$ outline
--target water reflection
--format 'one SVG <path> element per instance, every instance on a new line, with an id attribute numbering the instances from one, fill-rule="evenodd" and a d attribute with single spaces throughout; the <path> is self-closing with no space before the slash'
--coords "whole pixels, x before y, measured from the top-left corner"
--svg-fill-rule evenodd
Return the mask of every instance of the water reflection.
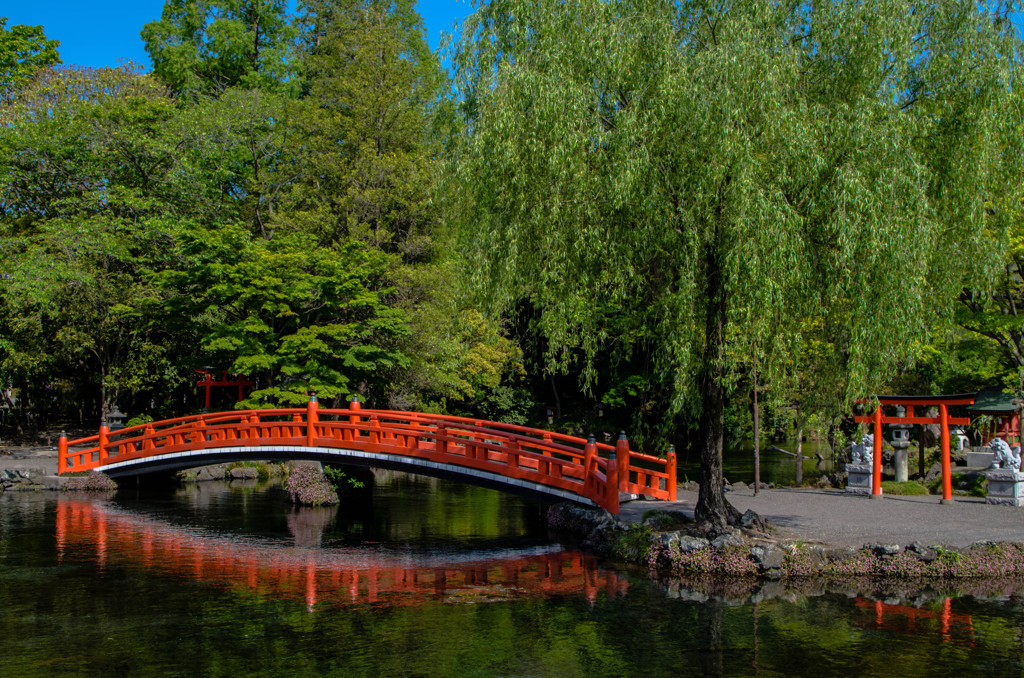
<path id="1" fill-rule="evenodd" d="M 938 610 L 888 603 L 878 600 L 870 600 L 858 597 L 855 602 L 857 609 L 873 613 L 873 619 L 869 621 L 862 620 L 858 622 L 861 626 L 891 633 L 937 633 L 943 642 L 957 642 L 973 647 L 975 641 L 972 615 L 953 612 L 951 598 L 945 598 Z"/>
<path id="2" fill-rule="evenodd" d="M 403 552 L 395 549 L 358 547 L 319 549 L 324 528 L 331 523 L 338 508 L 293 508 L 287 521 L 294 540 L 290 546 L 200 533 L 115 507 L 104 501 L 61 497 L 56 506 L 56 537 L 58 562 L 95 560 L 99 566 L 139 567 L 166 576 L 222 585 L 276 598 L 301 598 L 311 610 L 318 604 L 342 603 L 359 604 L 386 602 L 392 605 L 417 605 L 430 600 L 469 603 L 581 594 L 593 604 L 602 589 L 610 599 L 626 593 L 628 582 L 613 571 L 599 568 L 592 556 L 563 550 L 557 544 L 495 551 L 473 550 L 458 552 Z"/>
<path id="3" fill-rule="evenodd" d="M 929 585 L 851 579 L 835 590 L 819 581 L 731 582 L 717 578 L 652 582 L 645 573 L 615 574 L 579 554 L 562 551 L 535 527 L 533 507 L 440 485 L 441 494 L 416 496 L 413 484 L 356 518 L 344 504 L 332 520 L 327 512 L 295 512 L 267 491 L 211 489 L 208 510 L 170 494 L 133 498 L 122 491 L 113 504 L 38 493 L 0 494 L 0 623 L 4 640 L 0 671 L 5 676 L 158 675 L 334 675 L 411 676 L 545 675 L 596 678 L 630 675 L 739 676 L 1021 675 L 1024 664 L 1024 582 L 1004 580 L 934 582 Z M 447 522 L 456 534 L 469 530 L 458 512 L 489 506 L 493 500 L 508 526 L 487 539 L 441 539 L 435 531 Z M 338 537 L 357 522 L 367 526 L 357 544 Z M 411 532 L 428 534 L 424 541 L 405 540 Z"/>

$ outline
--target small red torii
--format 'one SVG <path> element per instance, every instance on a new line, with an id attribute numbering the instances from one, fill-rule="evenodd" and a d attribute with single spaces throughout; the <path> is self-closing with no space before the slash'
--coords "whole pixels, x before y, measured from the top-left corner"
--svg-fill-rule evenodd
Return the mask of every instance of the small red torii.
<path id="1" fill-rule="evenodd" d="M 942 503 L 952 503 L 950 444 L 949 425 L 970 425 L 971 421 L 968 417 L 949 417 L 948 407 L 973 405 L 976 399 L 976 394 L 958 394 L 956 395 L 924 396 L 877 396 L 873 399 L 858 400 L 861 405 L 876 401 L 878 405 L 872 414 L 855 416 L 856 423 L 872 423 L 874 427 L 874 439 L 872 495 L 881 497 L 882 424 L 920 424 L 924 425 L 937 424 L 941 427 L 940 443 L 943 485 L 943 496 Z M 939 407 L 939 417 L 915 416 L 914 406 Z M 906 408 L 905 416 L 889 416 L 882 413 L 882 405 L 902 406 Z"/>
<path id="2" fill-rule="evenodd" d="M 236 386 L 238 390 L 237 399 L 240 403 L 244 398 L 244 390 L 246 386 L 255 386 L 255 383 L 240 375 L 235 375 L 234 379 L 229 379 L 228 370 L 221 370 L 221 377 L 218 381 L 213 379 L 210 369 L 196 369 L 195 371 L 204 377 L 197 382 L 197 386 L 205 387 L 205 407 L 208 411 L 211 407 L 211 387 L 216 386 Z"/>

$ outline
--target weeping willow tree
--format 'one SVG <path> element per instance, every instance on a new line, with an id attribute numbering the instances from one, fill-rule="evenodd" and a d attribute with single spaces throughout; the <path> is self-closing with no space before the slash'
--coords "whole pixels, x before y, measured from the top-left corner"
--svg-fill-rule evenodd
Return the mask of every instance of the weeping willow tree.
<path id="1" fill-rule="evenodd" d="M 992 203 L 1019 175 L 1007 146 L 1020 133 L 1012 95 L 1019 45 L 1004 5 L 952 1 L 818 1 L 490 0 L 467 19 L 453 56 L 466 123 L 451 166 L 459 217 L 477 286 L 499 310 L 527 300 L 541 310 L 540 327 L 550 341 L 552 367 L 575 355 L 592 360 L 626 326 L 651 346 L 674 395 L 673 407 L 697 419 L 702 468 L 696 517 L 709 528 L 720 528 L 739 517 L 722 495 L 723 413 L 726 395 L 756 350 L 763 380 L 780 386 L 800 371 L 808 327 L 814 329 L 816 379 L 839 402 L 867 392 L 912 358 L 914 344 L 948 308 L 963 283 L 965 253 L 976 253 L 969 272 L 983 275 L 1005 231 L 1004 216 Z"/>

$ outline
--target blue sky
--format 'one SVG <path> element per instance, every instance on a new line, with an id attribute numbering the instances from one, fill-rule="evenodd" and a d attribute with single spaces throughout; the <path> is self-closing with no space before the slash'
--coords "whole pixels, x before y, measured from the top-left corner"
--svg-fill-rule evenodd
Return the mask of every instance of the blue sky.
<path id="1" fill-rule="evenodd" d="M 159 19 L 165 0 L 92 0 L 87 2 L 83 0 L 8 0 L 0 11 L 0 16 L 8 17 L 7 27 L 18 24 L 42 25 L 48 38 L 61 41 L 59 51 L 64 64 L 94 67 L 116 65 L 125 59 L 140 63 L 148 70 L 151 66 L 139 34 L 144 23 Z M 425 21 L 431 47 L 437 50 L 442 31 L 451 33 L 455 23 L 471 12 L 470 0 L 419 0 L 417 7 Z"/>

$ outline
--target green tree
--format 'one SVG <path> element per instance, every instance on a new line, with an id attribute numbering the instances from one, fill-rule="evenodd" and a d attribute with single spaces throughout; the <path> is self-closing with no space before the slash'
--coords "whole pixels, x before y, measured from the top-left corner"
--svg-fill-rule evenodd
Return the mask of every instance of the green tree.
<path id="1" fill-rule="evenodd" d="M 284 89 L 290 86 L 294 32 L 287 18 L 287 3 L 282 0 L 166 0 L 160 21 L 147 23 L 140 33 L 154 65 L 154 74 L 176 93 L 203 94 L 217 94 L 230 87 Z"/>
<path id="2" fill-rule="evenodd" d="M 305 227 L 315 229 L 324 241 L 352 236 L 401 257 L 408 262 L 430 258 L 430 233 L 437 220 L 429 198 L 434 172 L 433 152 L 428 145 L 432 108 L 438 99 L 443 78 L 437 58 L 427 47 L 422 22 L 410 0 L 395 2 L 314 0 L 302 3 L 303 70 L 307 80 L 303 107 L 292 121 L 302 132 L 304 171 L 294 194 L 297 209 L 305 214 Z"/>
<path id="3" fill-rule="evenodd" d="M 738 516 L 722 494 L 723 411 L 726 395 L 757 346 L 762 379 L 779 389 L 799 353 L 806 319 L 818 321 L 830 354 L 819 374 L 845 396 L 867 393 L 913 355 L 911 338 L 926 334 L 934 309 L 946 309 L 960 287 L 963 270 L 947 253 L 984 247 L 983 236 L 1004 227 L 985 210 L 985 193 L 996 188 L 1001 140 L 1014 114 L 1009 105 L 1019 42 L 1003 8 L 947 1 L 764 3 L 751 0 L 731 3 L 580 0 L 568 3 L 503 0 L 486 3 L 466 21 L 455 57 L 458 86 L 467 116 L 466 130 L 451 169 L 466 245 L 475 255 L 477 283 L 499 308 L 527 298 L 542 310 L 541 326 L 551 342 L 553 364 L 578 351 L 591 358 L 614 337 L 608 330 L 631 322 L 658 346 L 657 361 L 675 393 L 673 407 L 696 415 L 702 466 L 697 516 L 706 525 L 719 527 Z"/>
<path id="4" fill-rule="evenodd" d="M 409 331 L 403 312 L 385 306 L 377 287 L 386 265 L 382 254 L 353 241 L 330 248 L 318 247 L 307 234 L 277 234 L 270 240 L 253 235 L 243 226 L 225 224 L 216 229 L 197 227 L 181 233 L 178 250 L 186 263 L 161 275 L 162 283 L 177 293 L 170 307 L 179 320 L 199 324 L 203 354 L 216 364 L 227 365 L 235 372 L 259 378 L 259 386 L 243 403 L 248 406 L 305 404 L 310 392 L 340 401 L 348 393 L 380 390 L 391 370 L 406 363 L 406 357 L 396 347 L 397 339 Z"/>
<path id="5" fill-rule="evenodd" d="M 127 68 L 108 69 L 50 69 L 41 74 L 0 111 L 0 250 L 8 279 L 0 292 L 6 335 L 11 338 L 0 357 L 0 374 L 18 384 L 24 392 L 58 382 L 72 398 L 99 391 L 98 410 L 106 412 L 121 393 L 151 388 L 174 372 L 165 355 L 173 344 L 140 310 L 155 294 L 142 272 L 160 263 L 170 224 L 166 216 L 175 140 L 167 138 L 165 124 L 175 111 L 164 90 L 151 78 Z"/>
<path id="6" fill-rule="evenodd" d="M 6 26 L 8 19 L 0 16 L 0 100 L 12 95 L 17 88 L 32 78 L 38 69 L 62 63 L 58 53 L 59 41 L 46 39 L 42 26 L 15 25 L 7 30 Z"/>

